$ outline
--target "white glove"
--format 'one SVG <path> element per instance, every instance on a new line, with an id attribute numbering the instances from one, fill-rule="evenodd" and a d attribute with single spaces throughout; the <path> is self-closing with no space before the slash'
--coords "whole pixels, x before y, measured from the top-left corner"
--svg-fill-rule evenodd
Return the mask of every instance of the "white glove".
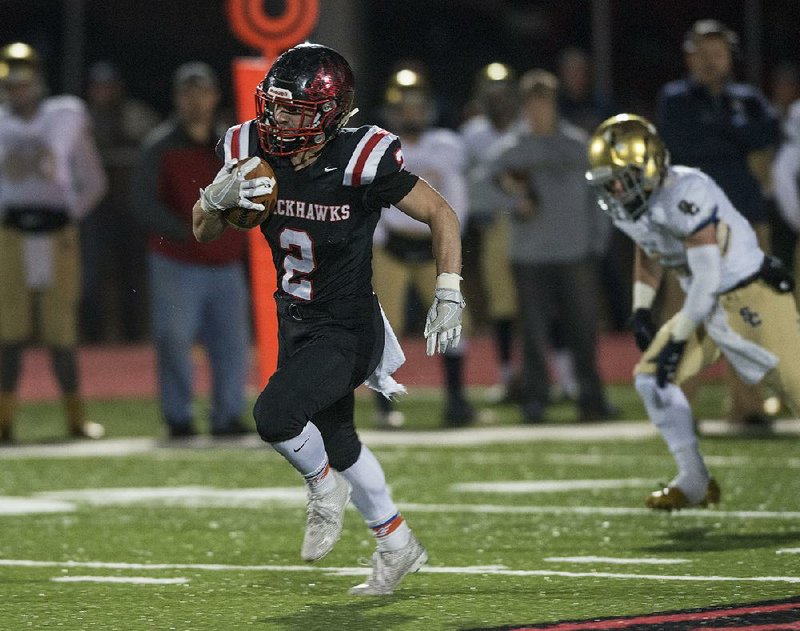
<path id="1" fill-rule="evenodd" d="M 427 341 L 427 355 L 431 356 L 438 350 L 442 354 L 449 348 L 456 348 L 460 342 L 462 314 L 465 304 L 463 297 L 460 290 L 440 287 L 436 288 L 433 303 L 428 312 L 424 331 L 424 335 Z"/>
<path id="2" fill-rule="evenodd" d="M 240 167 L 236 169 L 237 160 L 229 160 L 218 173 L 212 183 L 205 188 L 200 190 L 200 205 L 204 212 L 215 216 L 225 210 L 236 207 L 260 211 L 265 209 L 264 205 L 252 202 L 250 198 L 266 195 L 271 193 L 275 184 L 274 179 L 269 177 L 261 177 L 248 180 L 244 177 L 260 163 L 260 158 L 252 157 Z"/>

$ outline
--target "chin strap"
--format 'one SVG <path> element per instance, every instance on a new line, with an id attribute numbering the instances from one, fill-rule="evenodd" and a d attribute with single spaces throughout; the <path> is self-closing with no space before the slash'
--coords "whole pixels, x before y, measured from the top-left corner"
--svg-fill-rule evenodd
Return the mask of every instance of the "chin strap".
<path id="1" fill-rule="evenodd" d="M 341 127 L 344 127 L 355 114 L 359 112 L 359 108 L 353 108 L 349 113 L 344 116 L 343 116 L 342 120 Z"/>

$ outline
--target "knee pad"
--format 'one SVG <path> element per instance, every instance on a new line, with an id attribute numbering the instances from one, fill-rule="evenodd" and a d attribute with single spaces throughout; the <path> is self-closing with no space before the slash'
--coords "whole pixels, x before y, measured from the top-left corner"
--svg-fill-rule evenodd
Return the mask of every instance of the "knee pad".
<path id="1" fill-rule="evenodd" d="M 295 437 L 300 434 L 308 420 L 300 417 L 291 402 L 265 389 L 258 397 L 253 409 L 253 414 L 257 430 L 262 440 L 269 443 L 282 442 Z"/>

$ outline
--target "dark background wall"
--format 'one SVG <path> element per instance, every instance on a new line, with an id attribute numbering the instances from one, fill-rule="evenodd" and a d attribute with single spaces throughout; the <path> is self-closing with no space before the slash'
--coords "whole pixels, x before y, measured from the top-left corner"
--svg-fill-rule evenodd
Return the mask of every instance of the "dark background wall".
<path id="1" fill-rule="evenodd" d="M 745 52 L 759 54 L 742 61 L 739 75 L 761 77 L 765 88 L 770 69 L 785 60 L 800 62 L 800 3 L 795 0 L 676 0 L 664 1 L 619 0 L 419 0 L 321 0 L 320 24 L 312 39 L 343 49 L 352 58 L 358 81 L 357 101 L 366 117 L 378 107 L 384 82 L 399 59 L 416 57 L 430 66 L 433 85 L 442 105 L 442 123 L 456 124 L 476 70 L 489 61 L 502 60 L 522 71 L 535 66 L 554 68 L 558 52 L 569 44 L 592 48 L 592 6 L 605 4 L 609 7 L 613 101 L 620 107 L 647 113 L 658 86 L 684 72 L 680 44 L 683 33 L 696 18 L 715 17 L 724 21 L 743 35 Z M 93 60 L 108 59 L 119 65 L 129 82 L 131 93 L 151 103 L 163 112 L 168 111 L 170 76 L 175 67 L 186 60 L 203 59 L 226 75 L 233 57 L 258 53 L 237 41 L 228 27 L 223 0 L 193 0 L 187 3 L 164 0 L 0 0 L 0 44 L 16 40 L 28 40 L 45 54 L 54 91 L 80 84 L 77 77 L 64 73 L 69 67 L 84 68 Z M 82 22 L 83 53 L 80 60 L 66 59 L 75 42 L 65 32 Z M 761 22 L 757 37 L 748 31 L 747 15 L 756 6 Z M 281 13 L 283 1 L 265 1 L 266 12 Z M 226 98 L 230 99 L 230 85 L 225 81 Z"/>

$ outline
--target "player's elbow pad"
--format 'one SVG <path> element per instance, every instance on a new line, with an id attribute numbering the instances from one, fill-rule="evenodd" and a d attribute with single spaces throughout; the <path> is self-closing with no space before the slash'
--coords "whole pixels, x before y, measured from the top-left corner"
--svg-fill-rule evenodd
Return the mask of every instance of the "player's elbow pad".
<path id="1" fill-rule="evenodd" d="M 692 280 L 682 311 L 687 318 L 696 324 L 702 321 L 711 311 L 716 300 L 721 278 L 721 254 L 718 246 L 714 244 L 687 248 L 687 255 L 688 264 L 692 274 Z"/>

